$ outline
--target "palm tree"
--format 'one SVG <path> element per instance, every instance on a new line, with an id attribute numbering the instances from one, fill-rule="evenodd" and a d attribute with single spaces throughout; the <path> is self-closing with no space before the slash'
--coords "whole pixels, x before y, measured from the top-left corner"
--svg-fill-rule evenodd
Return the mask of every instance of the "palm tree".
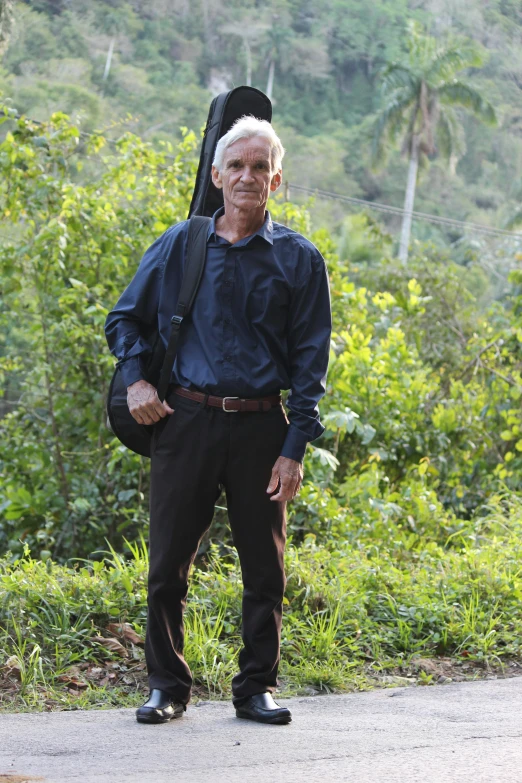
<path id="1" fill-rule="evenodd" d="M 387 142 L 392 144 L 402 135 L 402 151 L 408 155 L 409 165 L 400 242 L 399 257 L 403 264 L 407 262 L 418 166 L 426 157 L 439 153 L 447 160 L 452 171 L 465 149 L 463 128 L 454 107 L 467 109 L 486 124 L 496 124 L 496 116 L 494 108 L 481 93 L 456 75 L 464 69 L 480 67 L 483 63 L 483 57 L 475 42 L 463 39 L 453 39 L 444 43 L 426 34 L 418 23 L 409 23 L 408 56 L 403 62 L 388 63 L 381 71 L 384 105 L 376 119 L 372 151 L 375 166 L 384 161 Z"/>

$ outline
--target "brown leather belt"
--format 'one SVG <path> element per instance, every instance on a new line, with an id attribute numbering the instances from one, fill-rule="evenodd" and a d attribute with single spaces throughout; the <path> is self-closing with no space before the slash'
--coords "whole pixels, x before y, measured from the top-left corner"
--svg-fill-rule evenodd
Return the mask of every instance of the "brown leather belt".
<path id="1" fill-rule="evenodd" d="M 196 391 L 191 390 L 181 386 L 173 386 L 172 391 L 181 396 L 211 406 L 220 408 L 226 412 L 255 411 L 260 411 L 267 412 L 274 406 L 281 404 L 282 400 L 281 395 L 275 395 L 258 398 L 242 398 L 230 396 L 222 397 L 215 396 Z"/>

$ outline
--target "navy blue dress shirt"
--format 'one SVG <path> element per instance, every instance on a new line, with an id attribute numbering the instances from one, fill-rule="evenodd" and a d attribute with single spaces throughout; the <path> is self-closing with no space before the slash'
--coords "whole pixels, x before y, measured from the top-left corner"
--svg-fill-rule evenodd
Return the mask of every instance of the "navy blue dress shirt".
<path id="1" fill-rule="evenodd" d="M 325 430 L 319 419 L 318 403 L 325 391 L 331 332 L 331 314 L 328 276 L 324 260 L 315 246 L 299 233 L 272 221 L 267 210 L 263 226 L 255 233 L 233 244 L 216 234 L 216 220 L 223 212 L 223 208 L 215 213 L 209 226 L 206 265 L 192 311 L 183 321 L 171 382 L 219 396 L 259 397 L 290 389 L 286 404 L 290 424 L 281 455 L 299 461 L 303 459 L 307 442 L 318 438 Z M 180 289 L 186 254 L 188 220 L 169 227 L 146 251 L 133 278 L 105 322 L 105 334 L 111 352 L 120 360 L 123 379 L 127 386 L 145 377 L 139 358 L 151 350 L 139 325 L 157 326 L 166 347 Z"/>

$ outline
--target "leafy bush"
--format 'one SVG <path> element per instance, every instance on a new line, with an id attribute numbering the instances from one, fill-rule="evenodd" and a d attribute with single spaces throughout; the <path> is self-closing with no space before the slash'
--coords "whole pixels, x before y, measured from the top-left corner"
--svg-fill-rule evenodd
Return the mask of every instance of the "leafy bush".
<path id="1" fill-rule="evenodd" d="M 355 517 L 327 545 L 309 533 L 299 547 L 289 545 L 286 555 L 287 586 L 283 622 L 281 686 L 286 693 L 366 687 L 387 681 L 387 672 L 416 677 L 426 658 L 453 656 L 453 678 L 481 671 L 478 667 L 505 667 L 521 653 L 522 622 L 520 558 L 522 554 L 522 501 L 496 497 L 480 527 L 450 551 L 424 538 L 422 548 L 415 546 L 416 533 L 395 524 L 374 531 L 365 526 L 361 534 Z M 129 547 L 125 556 L 109 550 L 101 561 L 80 560 L 70 566 L 32 558 L 28 545 L 20 558 L 3 557 L 0 562 L 0 699 L 8 709 L 14 702 L 39 709 L 75 701 L 80 706 L 140 701 L 146 686 L 143 646 L 146 618 L 147 547 L 144 540 Z M 195 676 L 195 694 L 205 698 L 229 696 L 240 647 L 241 577 L 236 553 L 219 551 L 214 543 L 204 561 L 193 571 L 186 615 L 186 656 Z"/>
<path id="2" fill-rule="evenodd" d="M 186 216 L 195 176 L 197 138 L 187 130 L 177 148 L 165 143 L 158 149 L 127 132 L 109 146 L 102 134 L 86 137 L 62 113 L 39 125 L 25 119 L 13 120 L 6 106 L 2 118 L 8 129 L 0 146 L 0 223 L 3 231 L 0 372 L 3 387 L 0 468 L 0 547 L 19 555 L 24 545 L 62 562 L 68 557 L 91 555 L 107 540 L 116 548 L 147 530 L 148 462 L 124 449 L 106 428 L 105 399 L 114 361 L 107 349 L 103 332 L 104 318 L 131 277 L 146 247 L 168 226 Z M 522 390 L 520 272 L 511 272 L 509 298 L 491 301 L 484 270 L 469 257 L 465 269 L 427 246 L 406 271 L 391 258 L 388 236 L 365 216 L 350 225 L 371 239 L 372 255 L 361 263 L 358 239 L 343 240 L 338 254 L 335 239 L 324 230 L 311 233 L 307 211 L 279 198 L 270 203 L 275 218 L 312 237 L 328 262 L 334 319 L 328 387 L 320 408 L 328 431 L 307 450 L 305 483 L 299 500 L 290 505 L 289 529 L 297 544 L 310 532 L 326 541 L 343 530 L 347 519 L 358 518 L 361 532 L 369 528 L 377 538 L 389 524 L 405 524 L 420 541 L 427 539 L 442 544 L 483 514 L 482 507 L 501 485 L 520 491 L 522 444 L 519 398 Z M 228 542 L 222 507 L 214 536 Z M 354 247 L 358 266 L 349 257 Z"/>
<path id="3" fill-rule="evenodd" d="M 304 486 L 290 505 L 282 679 L 286 692 L 368 686 L 385 672 L 415 674 L 419 656 L 441 656 L 488 665 L 520 657 L 520 477 L 522 473 L 521 272 L 506 274 L 509 296 L 491 297 L 483 270 L 468 259 L 467 270 L 427 246 L 406 270 L 397 267 L 386 234 L 364 216 L 352 226 L 372 236 L 372 253 L 363 258 L 357 238 L 340 248 L 325 229 L 312 234 L 307 211 L 279 198 L 270 203 L 273 217 L 312 237 L 325 256 L 329 268 L 334 324 L 327 393 L 320 406 L 327 432 L 306 451 Z M 0 145 L 1 304 L 0 535 L 0 638 L 3 684 L 29 705 L 65 703 L 71 696 L 82 706 L 134 698 L 146 681 L 142 645 L 146 616 L 148 462 L 124 449 L 105 427 L 105 398 L 113 364 L 102 333 L 105 317 L 132 275 L 146 247 L 170 224 L 186 217 L 195 171 L 197 139 L 187 130 L 180 145 L 156 148 L 127 133 L 110 147 L 101 134 L 86 140 L 62 113 L 42 125 L 12 118 L 4 107 L 5 135 Z M 214 527 L 200 550 L 187 617 L 187 657 L 194 669 L 199 695 L 227 695 L 239 648 L 241 589 L 239 566 L 229 547 L 225 500 L 219 499 Z"/>

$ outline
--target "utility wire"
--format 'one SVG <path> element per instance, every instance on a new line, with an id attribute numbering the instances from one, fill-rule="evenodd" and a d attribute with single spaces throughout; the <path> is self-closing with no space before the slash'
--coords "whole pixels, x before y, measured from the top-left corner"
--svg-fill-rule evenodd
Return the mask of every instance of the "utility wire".
<path id="1" fill-rule="evenodd" d="M 511 237 L 522 240 L 522 233 L 465 221 L 458 220 L 418 211 L 411 212 L 413 218 L 435 224 L 465 229 L 470 229 L 487 235 Z M 404 215 L 406 211 L 402 208 L 348 196 L 316 188 L 312 188 L 288 182 L 288 188 L 326 199 L 331 199 L 368 208 L 385 213 L 400 216 Z M 116 144 L 116 141 L 100 134 L 94 134 L 79 130 L 79 136 L 98 138 L 103 137 L 109 144 Z M 24 118 L 42 127 L 45 123 L 20 114 L 10 114 L 10 119 L 20 119 Z M 165 159 L 175 160 L 177 156 L 165 155 Z"/>
<path id="2" fill-rule="evenodd" d="M 0 396 L 0 405 L 5 404 L 15 405 L 23 403 L 28 396 L 31 399 L 41 399 L 49 395 L 45 389 L 39 393 L 35 390 L 33 391 L 9 386 L 7 390 L 7 394 L 16 393 L 21 397 L 16 400 L 9 399 L 5 396 Z M 87 397 L 90 399 L 98 392 L 96 391 L 65 389 L 59 389 L 53 388 L 53 394 L 58 396 L 65 395 L 72 397 Z"/>
<path id="3" fill-rule="evenodd" d="M 287 186 L 289 190 L 293 190 L 316 196 L 320 198 L 334 200 L 367 208 L 387 214 L 402 216 L 405 212 L 404 208 L 395 207 L 377 202 L 356 198 L 317 188 L 312 188 L 289 182 Z M 522 233 L 492 227 L 416 211 L 412 211 L 412 215 L 415 219 L 442 225 L 473 230 L 487 235 L 511 237 L 522 240 Z M 33 399 L 40 396 L 39 389 L 24 389 L 20 387 L 9 387 L 9 392 L 16 392 L 23 394 L 20 400 L 10 400 L 0 396 L 0 405 L 17 405 L 24 404 L 24 397 L 28 396 Z M 61 395 L 63 394 L 74 397 L 91 396 L 91 392 L 78 389 L 55 389 L 54 393 Z M 82 137 L 99 137 L 103 134 L 96 134 L 79 131 Z M 37 315 L 30 313 L 23 313 L 23 317 L 37 320 Z M 28 120 L 41 126 L 45 124 L 27 117 Z M 104 137 L 109 144 L 117 144 L 115 140 Z M 10 115 L 10 119 L 21 119 L 22 115 Z M 174 155 L 165 155 L 166 159 L 176 160 Z M 47 391 L 42 389 L 41 393 L 44 397 Z"/>
<path id="4" fill-rule="evenodd" d="M 315 188 L 306 187 L 292 183 L 288 183 L 289 190 L 296 190 L 327 199 L 337 200 L 355 205 L 368 207 L 386 213 L 401 216 L 405 213 L 405 209 L 380 203 L 343 195 Z M 445 225 L 462 228 L 470 228 L 478 232 L 491 235 L 512 237 L 517 238 L 522 240 L 522 233 L 507 230 L 454 219 L 416 211 L 410 212 L 414 218 L 437 224 Z"/>

